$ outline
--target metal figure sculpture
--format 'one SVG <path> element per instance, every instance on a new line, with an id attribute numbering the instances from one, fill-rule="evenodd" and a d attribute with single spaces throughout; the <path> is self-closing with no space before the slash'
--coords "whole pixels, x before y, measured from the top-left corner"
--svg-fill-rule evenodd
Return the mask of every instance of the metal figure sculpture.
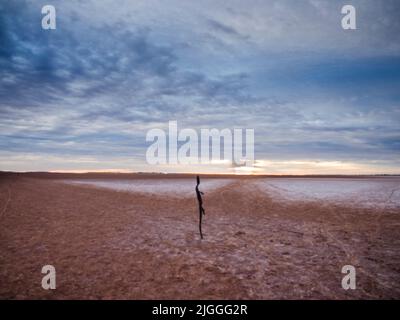
<path id="1" fill-rule="evenodd" d="M 202 205 L 203 203 L 202 199 L 202 195 L 204 195 L 204 193 L 199 190 L 200 178 L 201 177 L 197 176 L 197 184 L 195 189 L 199 206 L 199 230 L 201 238 L 202 239 L 203 239 L 202 228 L 202 216 L 205 215 L 205 211 Z"/>

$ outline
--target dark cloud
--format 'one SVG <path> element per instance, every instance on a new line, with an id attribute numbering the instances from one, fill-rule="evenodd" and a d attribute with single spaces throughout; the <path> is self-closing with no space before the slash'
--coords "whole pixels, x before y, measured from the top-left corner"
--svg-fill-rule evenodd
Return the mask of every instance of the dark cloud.
<path id="1" fill-rule="evenodd" d="M 248 40 L 250 37 L 246 35 L 246 36 L 241 34 L 231 26 L 226 25 L 222 23 L 212 19 L 208 19 L 208 23 L 215 33 L 216 32 L 220 32 L 227 35 L 243 40 Z"/>

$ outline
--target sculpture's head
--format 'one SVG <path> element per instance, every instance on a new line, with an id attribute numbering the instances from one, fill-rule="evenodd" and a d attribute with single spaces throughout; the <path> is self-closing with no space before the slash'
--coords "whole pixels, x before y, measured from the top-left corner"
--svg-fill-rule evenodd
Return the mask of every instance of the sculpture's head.
<path id="1" fill-rule="evenodd" d="M 197 184 L 200 184 L 200 178 L 197 174 Z"/>

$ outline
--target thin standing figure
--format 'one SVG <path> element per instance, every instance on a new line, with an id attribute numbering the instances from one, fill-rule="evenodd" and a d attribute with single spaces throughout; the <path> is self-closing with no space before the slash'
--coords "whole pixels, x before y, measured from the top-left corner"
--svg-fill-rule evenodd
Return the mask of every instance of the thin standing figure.
<path id="1" fill-rule="evenodd" d="M 197 184 L 195 189 L 199 206 L 199 230 L 201 238 L 202 239 L 203 239 L 202 228 L 202 216 L 205 215 L 205 211 L 202 205 L 203 203 L 202 199 L 202 195 L 204 195 L 204 193 L 200 191 L 198 187 L 200 183 L 200 178 L 201 177 L 197 176 Z"/>

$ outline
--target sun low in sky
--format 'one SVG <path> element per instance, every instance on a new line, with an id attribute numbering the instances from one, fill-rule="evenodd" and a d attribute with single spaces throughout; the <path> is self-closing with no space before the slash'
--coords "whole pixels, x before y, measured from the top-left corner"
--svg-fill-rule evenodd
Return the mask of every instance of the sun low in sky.
<path id="1" fill-rule="evenodd" d="M 0 2 L 0 171 L 53 171 L 190 172 L 272 174 L 400 174 L 400 2 L 395 0 L 334 1 L 330 0 L 228 1 L 29 1 L 18 0 Z M 254 129 L 254 163 L 251 167 L 237 166 L 223 161 L 198 164 L 148 164 L 145 154 L 150 144 L 145 135 L 154 128 L 166 129 L 169 121 L 176 121 L 180 127 L 199 131 L 203 128 Z M 42 8 L 47 5 L 55 7 L 56 23 L 53 28 L 42 28 Z M 356 28 L 345 29 L 342 24 L 344 4 L 355 7 Z"/>

